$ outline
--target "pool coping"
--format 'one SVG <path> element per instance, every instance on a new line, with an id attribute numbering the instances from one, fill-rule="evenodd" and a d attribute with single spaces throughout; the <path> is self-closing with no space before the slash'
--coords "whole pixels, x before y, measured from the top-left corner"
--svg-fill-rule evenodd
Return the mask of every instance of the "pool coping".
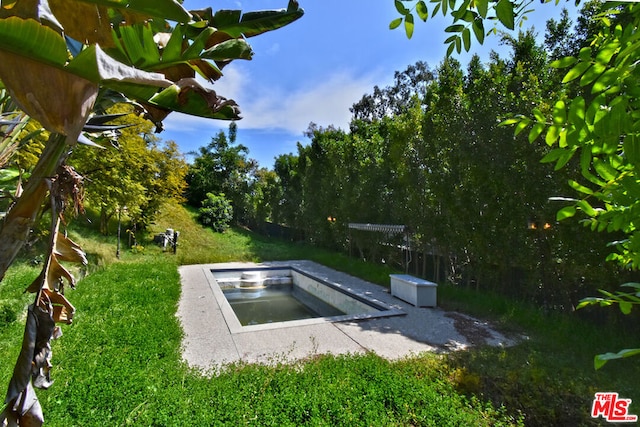
<path id="1" fill-rule="evenodd" d="M 305 268 L 298 262 L 294 261 L 275 264 L 271 263 L 267 264 L 258 264 L 254 266 L 245 266 L 218 268 L 213 265 L 204 267 L 204 273 L 210 288 L 221 310 L 230 332 L 235 334 L 318 324 L 326 323 L 355 321 L 406 315 L 405 311 L 394 307 L 376 298 L 371 296 L 371 292 L 357 290 L 351 287 L 325 277 L 320 277 L 309 268 Z M 290 270 L 306 276 L 377 309 L 378 312 L 319 317 L 281 322 L 274 322 L 256 325 L 243 326 L 240 322 L 217 282 L 212 270 L 221 272 L 242 271 L 265 271 Z"/>

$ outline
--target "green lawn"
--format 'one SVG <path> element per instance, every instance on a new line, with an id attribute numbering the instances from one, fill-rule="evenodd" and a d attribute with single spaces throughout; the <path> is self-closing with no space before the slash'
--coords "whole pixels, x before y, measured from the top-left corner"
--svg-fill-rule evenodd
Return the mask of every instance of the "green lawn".
<path id="1" fill-rule="evenodd" d="M 601 371 L 593 371 L 593 353 L 617 349 L 625 340 L 612 327 L 596 326 L 571 316 L 551 316 L 500 298 L 441 286 L 441 304 L 490 318 L 509 331 L 527 334 L 528 338 L 512 348 L 480 348 L 448 355 L 428 354 L 392 363 L 374 355 L 318 356 L 294 365 L 263 366 L 235 364 L 216 372 L 202 373 L 190 369 L 180 360 L 181 331 L 175 315 L 180 288 L 177 265 L 236 260 L 311 259 L 381 284 L 387 281 L 389 270 L 305 246 L 263 239 L 245 230 L 235 230 L 219 236 L 194 224 L 190 212 L 176 206 L 164 212 L 149 235 L 169 227 L 182 231 L 178 254 L 164 253 L 147 241 L 140 242 L 145 248 L 141 254 L 124 251 L 120 260 L 115 260 L 115 240 L 99 239 L 87 230 L 74 231 L 71 237 L 83 243 L 94 263 L 89 273 L 68 296 L 78 309 L 72 326 L 63 326 L 64 335 L 53 343 L 53 387 L 38 393 L 49 426 L 151 425 L 156 426 L 255 425 L 397 426 L 417 425 L 517 425 L 521 416 L 526 425 L 590 425 L 589 407 L 596 391 L 618 391 L 622 397 L 634 399 L 632 413 L 640 414 L 640 375 L 637 358 L 609 363 Z M 32 297 L 21 293 L 39 271 L 24 263 L 13 267 L 0 289 L 0 379 L 7 385 L 21 343 L 25 307 Z"/>

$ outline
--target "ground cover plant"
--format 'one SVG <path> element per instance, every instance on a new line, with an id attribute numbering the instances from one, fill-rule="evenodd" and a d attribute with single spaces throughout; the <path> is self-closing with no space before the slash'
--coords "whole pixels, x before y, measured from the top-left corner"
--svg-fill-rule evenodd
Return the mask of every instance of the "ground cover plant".
<path id="1" fill-rule="evenodd" d="M 635 402 L 630 412 L 638 414 L 640 372 L 630 359 L 609 364 L 596 372 L 591 359 L 602 347 L 609 348 L 625 335 L 600 332 L 593 324 L 564 315 L 556 317 L 494 295 L 441 286 L 442 306 L 490 318 L 509 331 L 528 336 L 517 346 L 506 348 L 481 347 L 448 355 L 426 354 L 393 363 L 373 355 L 332 357 L 312 355 L 299 365 L 285 365 L 274 358 L 272 367 L 238 364 L 205 374 L 188 369 L 180 360 L 181 331 L 175 314 L 179 292 L 177 265 L 184 262 L 199 263 L 229 260 L 267 261 L 273 254 L 280 259 L 308 258 L 323 262 L 333 261 L 332 267 L 360 276 L 360 261 L 306 246 L 262 238 L 247 230 L 233 229 L 222 235 L 203 228 L 194 221 L 196 213 L 175 205 L 162 211 L 153 227 L 157 230 L 171 227 L 181 231 L 181 243 L 176 254 L 153 246 L 149 238 L 143 239 L 144 251 L 123 251 L 120 261 L 115 258 L 115 238 L 105 239 L 92 230 L 75 227 L 70 237 L 97 251 L 100 247 L 100 256 L 89 253 L 89 259 L 102 260 L 72 293 L 77 310 L 74 322 L 53 345 L 54 385 L 39 396 L 50 425 L 464 425 L 517 425 L 521 417 L 526 425 L 582 425 L 599 424 L 588 415 L 595 391 L 614 390 Z M 17 318 L 0 324 L 0 377 L 8 379 L 24 324 L 21 313 L 31 298 L 23 299 L 21 291 L 39 272 L 25 262 L 11 269 L 0 297 L 0 307 L 12 306 Z M 385 267 L 370 266 L 380 278 Z"/>

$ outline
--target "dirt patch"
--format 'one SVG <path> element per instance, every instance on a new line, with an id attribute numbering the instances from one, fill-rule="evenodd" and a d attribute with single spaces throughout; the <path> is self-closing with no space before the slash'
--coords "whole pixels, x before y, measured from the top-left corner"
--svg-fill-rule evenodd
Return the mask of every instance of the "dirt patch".
<path id="1" fill-rule="evenodd" d="M 453 319 L 455 329 L 468 340 L 469 343 L 474 346 L 484 345 L 488 343 L 488 340 L 492 339 L 493 335 L 488 330 L 489 326 L 477 320 L 459 313 L 446 313 L 445 316 Z"/>

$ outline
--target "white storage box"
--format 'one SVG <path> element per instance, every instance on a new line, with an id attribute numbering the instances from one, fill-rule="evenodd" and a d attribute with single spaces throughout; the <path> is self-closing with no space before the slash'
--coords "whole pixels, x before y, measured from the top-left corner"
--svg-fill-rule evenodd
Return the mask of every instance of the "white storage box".
<path id="1" fill-rule="evenodd" d="M 390 274 L 391 294 L 396 297 L 405 301 L 417 307 L 435 307 L 437 304 L 437 284 L 426 280 L 409 275 L 403 274 Z"/>

